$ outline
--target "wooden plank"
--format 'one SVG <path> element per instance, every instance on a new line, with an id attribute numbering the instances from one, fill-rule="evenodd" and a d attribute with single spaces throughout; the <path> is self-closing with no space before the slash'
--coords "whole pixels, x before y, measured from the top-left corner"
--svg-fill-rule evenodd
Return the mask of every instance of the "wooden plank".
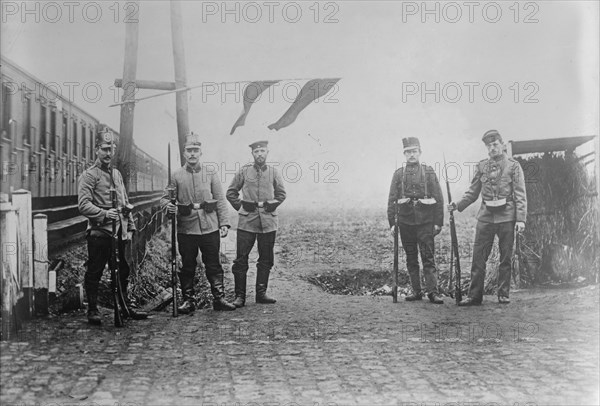
<path id="1" fill-rule="evenodd" d="M 15 210 L 4 205 L 0 213 L 0 235 L 2 243 L 2 248 L 0 251 L 2 294 L 1 306 L 2 324 L 2 340 L 6 340 L 14 337 L 20 328 L 20 320 L 17 314 L 17 301 L 21 292 L 20 283 L 20 279 L 18 271 L 18 232 L 17 215 Z"/>
<path id="2" fill-rule="evenodd" d="M 13 192 L 13 205 L 17 211 L 18 221 L 18 231 L 19 251 L 18 255 L 19 261 L 19 268 L 21 287 L 23 294 L 23 307 L 20 313 L 26 318 L 30 318 L 33 314 L 34 310 L 33 291 L 33 257 L 32 214 L 32 208 L 31 193 L 23 188 Z"/>
<path id="3" fill-rule="evenodd" d="M 35 314 L 48 314 L 48 291 L 49 287 L 48 266 L 48 243 L 47 220 L 47 216 L 40 214 L 36 214 L 33 219 L 34 256 L 34 284 Z"/>
<path id="4" fill-rule="evenodd" d="M 168 91 L 176 89 L 175 82 L 154 81 L 150 80 L 144 80 L 136 79 L 135 83 L 136 89 L 144 89 L 163 90 Z M 118 78 L 114 80 L 115 87 L 122 88 L 123 79 Z"/>

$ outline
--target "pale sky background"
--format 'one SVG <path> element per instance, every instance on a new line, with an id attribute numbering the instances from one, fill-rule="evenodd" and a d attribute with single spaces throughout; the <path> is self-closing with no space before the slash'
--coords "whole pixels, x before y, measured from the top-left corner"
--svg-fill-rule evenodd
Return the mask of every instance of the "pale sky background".
<path id="1" fill-rule="evenodd" d="M 502 13 L 497 23 L 485 21 L 497 17 L 489 2 L 477 2 L 471 21 L 464 2 L 451 3 L 461 7 L 462 17 L 454 24 L 457 8 L 427 1 L 428 8 L 440 7 L 439 23 L 432 14 L 423 16 L 422 2 L 379 1 L 297 2 L 274 2 L 272 23 L 265 2 L 225 4 L 239 13 L 223 14 L 223 2 L 182 2 L 184 40 L 188 86 L 208 82 L 340 77 L 336 94 L 309 105 L 292 125 L 277 132 L 266 129 L 285 112 L 303 81 L 294 86 L 283 82 L 276 87 L 271 101 L 266 93 L 252 108 L 244 126 L 230 136 L 229 131 L 242 110 L 243 82 L 238 87 L 237 96 L 230 94 L 203 95 L 202 88 L 189 93 L 190 128 L 203 136 L 205 161 L 218 162 L 230 171 L 251 159 L 248 143 L 261 139 L 270 140 L 270 159 L 286 169 L 289 207 L 313 203 L 329 206 L 340 200 L 344 206 L 385 206 L 393 170 L 403 162 L 402 137 L 417 136 L 421 140 L 424 162 L 439 165 L 444 151 L 447 160 L 465 165 L 487 157 L 480 139 L 485 130 L 498 129 L 506 141 L 599 134 L 599 3 L 595 1 L 543 1 L 518 3 L 519 21 L 515 22 L 515 1 L 496 2 Z M 115 101 L 113 82 L 123 74 L 126 2 L 120 2 L 120 13 L 115 23 L 115 2 L 77 2 L 71 23 L 65 2 L 58 2 L 62 17 L 42 2 L 25 2 L 33 13 L 25 14 L 21 2 L 2 1 L 2 54 L 44 82 L 80 82 L 73 95 L 74 102 L 109 126 L 119 129 L 119 107 L 107 107 Z M 137 79 L 174 81 L 168 1 L 141 1 L 139 9 L 140 38 Z M 173 94 L 137 103 L 135 110 L 134 142 L 147 152 L 166 164 L 166 142 L 176 142 L 175 98 Z M 450 92 L 436 103 L 434 95 L 403 95 L 403 89 L 410 81 L 434 90 L 436 83 Z M 102 86 L 102 100 L 89 104 L 81 94 L 84 83 L 95 82 Z M 491 83 L 503 91 L 496 104 L 482 97 L 482 86 Z M 469 180 L 467 168 L 453 187 L 455 197 L 463 192 Z M 459 84 L 462 94 L 454 104 L 448 98 L 455 97 L 453 82 Z M 477 82 L 472 103 L 465 82 Z M 232 180 L 232 173 L 223 173 L 224 188 Z M 298 9 L 303 13 L 297 23 L 291 23 Z M 139 90 L 139 98 L 157 91 Z M 528 94 L 538 102 L 523 103 Z M 94 23 L 97 8 L 103 12 Z M 315 23 L 315 3 L 320 11 Z M 515 101 L 515 82 L 520 91 Z M 257 7 L 263 15 L 255 19 Z M 323 22 L 328 14 L 334 22 Z M 287 88 L 288 100 L 281 94 Z M 69 95 L 65 84 L 62 95 Z M 538 22 L 525 23 L 527 17 Z M 492 87 L 487 95 L 495 97 Z"/>

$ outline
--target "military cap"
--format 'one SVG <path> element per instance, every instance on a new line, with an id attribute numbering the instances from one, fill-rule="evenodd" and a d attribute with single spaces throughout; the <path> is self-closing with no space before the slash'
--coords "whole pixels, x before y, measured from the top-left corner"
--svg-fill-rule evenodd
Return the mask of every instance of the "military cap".
<path id="1" fill-rule="evenodd" d="M 405 151 L 417 148 L 420 149 L 420 143 L 418 138 L 414 137 L 408 137 L 402 139 L 404 150 Z"/>
<path id="2" fill-rule="evenodd" d="M 193 147 L 200 147 L 201 145 L 200 136 L 192 132 L 191 132 L 186 135 L 185 141 L 184 148 Z"/>
<path id="3" fill-rule="evenodd" d="M 257 149 L 258 148 L 266 148 L 268 144 L 268 141 L 264 140 L 260 141 L 257 141 L 249 145 L 249 147 L 253 150 Z"/>
<path id="4" fill-rule="evenodd" d="M 116 135 L 107 127 L 99 127 L 99 129 L 96 136 L 95 143 L 96 147 L 100 147 L 105 144 L 111 144 L 115 145 L 117 140 Z"/>
<path id="5" fill-rule="evenodd" d="M 497 140 L 501 142 L 503 141 L 501 136 L 499 132 L 496 130 L 489 130 L 483 135 L 482 140 L 486 145 Z"/>

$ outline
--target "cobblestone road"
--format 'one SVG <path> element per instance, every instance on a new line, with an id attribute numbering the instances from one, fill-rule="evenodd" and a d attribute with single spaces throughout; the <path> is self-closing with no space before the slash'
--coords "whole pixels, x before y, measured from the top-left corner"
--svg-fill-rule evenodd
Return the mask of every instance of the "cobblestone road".
<path id="1" fill-rule="evenodd" d="M 597 285 L 576 290 L 519 291 L 511 294 L 512 304 L 503 307 L 487 296 L 482 307 L 458 308 L 448 299 L 440 306 L 424 302 L 393 304 L 390 297 L 330 296 L 299 278 L 297 271 L 280 266 L 273 274 L 270 293 L 280 301 L 274 305 L 255 305 L 251 288 L 247 306 L 234 312 L 217 312 L 207 309 L 174 319 L 168 311 L 155 313 L 148 321 L 129 321 L 126 328 L 113 328 L 110 309 L 103 310 L 103 326 L 88 326 L 83 313 L 30 322 L 19 340 L 1 343 L 1 405 L 9 405 L 365 405 L 388 404 L 409 406 L 443 404 L 577 405 L 598 404 L 599 299 Z M 255 274 L 251 271 L 248 285 L 253 285 Z"/>

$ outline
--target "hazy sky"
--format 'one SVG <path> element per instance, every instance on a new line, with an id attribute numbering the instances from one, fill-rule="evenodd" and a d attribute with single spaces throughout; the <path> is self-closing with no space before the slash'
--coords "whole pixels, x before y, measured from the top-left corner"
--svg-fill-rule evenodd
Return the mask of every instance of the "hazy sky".
<path id="1" fill-rule="evenodd" d="M 419 136 L 423 149 L 422 160 L 435 166 L 444 156 L 466 168 L 460 180 L 453 186 L 456 196 L 463 191 L 468 180 L 467 163 L 485 158 L 486 151 L 480 140 L 486 129 L 497 128 L 506 140 L 516 140 L 599 134 L 599 3 L 595 1 L 477 2 L 340 1 L 336 2 L 183 2 L 182 6 L 185 53 L 188 85 L 208 84 L 189 93 L 190 128 L 204 137 L 204 158 L 229 171 L 251 159 L 248 144 L 258 139 L 270 140 L 270 160 L 278 162 L 288 182 L 289 206 L 317 202 L 329 205 L 338 199 L 348 206 L 385 204 L 392 173 L 403 162 L 402 137 Z M 141 1 L 136 11 L 130 2 L 2 2 L 2 54 L 42 80 L 60 84 L 66 97 L 71 85 L 75 102 L 103 122 L 119 129 L 119 107 L 107 107 L 115 102 L 114 79 L 123 75 L 125 20 L 139 17 L 140 30 L 137 78 L 172 82 L 174 77 L 168 1 Z M 137 103 L 135 110 L 134 142 L 144 150 L 166 163 L 166 143 L 176 141 L 175 98 L 173 94 Z M 276 132 L 266 128 L 281 117 L 307 78 L 341 77 L 333 93 L 306 108 L 293 125 Z M 232 137 L 228 133 L 242 110 L 243 83 L 218 84 L 228 82 L 271 79 L 305 79 L 280 83 L 254 105 L 244 125 Z M 97 88 L 102 90 L 102 98 L 92 103 Z M 233 175 L 223 172 L 223 183 L 228 184 Z M 154 90 L 139 90 L 138 97 L 150 95 Z M 85 98 L 82 89 L 89 83 L 90 94 Z"/>

